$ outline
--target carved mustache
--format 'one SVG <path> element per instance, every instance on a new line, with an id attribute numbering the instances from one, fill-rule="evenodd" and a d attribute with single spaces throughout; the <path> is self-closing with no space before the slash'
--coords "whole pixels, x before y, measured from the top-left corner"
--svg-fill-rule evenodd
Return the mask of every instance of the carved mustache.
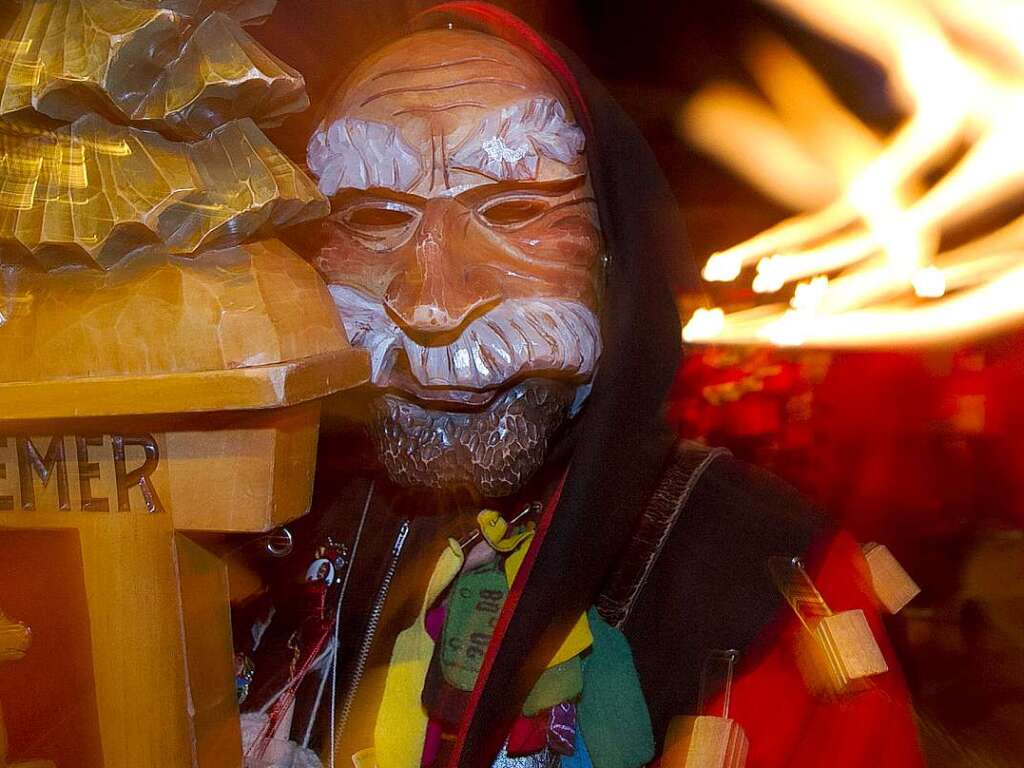
<path id="1" fill-rule="evenodd" d="M 370 352 L 371 381 L 378 386 L 388 386 L 399 350 L 404 351 L 412 375 L 422 386 L 483 390 L 492 389 L 530 373 L 551 374 L 577 381 L 587 380 L 593 373 L 601 353 L 601 343 L 598 319 L 591 310 L 579 302 L 554 298 L 509 299 L 503 302 L 469 324 L 455 340 L 444 346 L 421 345 L 404 333 L 389 315 L 381 302 L 347 285 L 329 285 L 329 289 L 352 344 Z"/>

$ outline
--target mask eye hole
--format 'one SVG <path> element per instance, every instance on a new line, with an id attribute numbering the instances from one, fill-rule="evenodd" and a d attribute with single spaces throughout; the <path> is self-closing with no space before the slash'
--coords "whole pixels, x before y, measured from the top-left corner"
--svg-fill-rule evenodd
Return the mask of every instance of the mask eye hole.
<path id="1" fill-rule="evenodd" d="M 358 231 L 375 231 L 401 228 L 411 223 L 414 217 L 413 213 L 405 209 L 386 205 L 363 205 L 351 208 L 343 212 L 341 218 L 343 223 L 347 226 Z"/>
<path id="2" fill-rule="evenodd" d="M 479 211 L 480 215 L 490 224 L 496 226 L 512 226 L 525 223 L 535 218 L 547 210 L 548 205 L 545 201 L 536 199 L 512 199 L 499 201 L 491 204 Z"/>

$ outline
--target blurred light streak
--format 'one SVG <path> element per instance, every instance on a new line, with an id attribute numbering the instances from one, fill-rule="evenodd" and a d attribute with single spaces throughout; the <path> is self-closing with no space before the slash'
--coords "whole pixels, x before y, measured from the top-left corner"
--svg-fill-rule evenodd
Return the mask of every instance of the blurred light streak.
<path id="1" fill-rule="evenodd" d="M 794 296 L 790 303 L 794 310 L 816 311 L 822 302 L 828 287 L 828 276 L 820 275 L 807 282 L 801 282 L 796 285 Z"/>
<path id="2" fill-rule="evenodd" d="M 1024 314 L 1024 294 L 1009 291 L 1024 244 L 1024 218 L 945 253 L 938 252 L 941 235 L 1024 193 L 1024 154 L 1019 147 L 1024 130 L 1024 0 L 761 0 L 813 30 L 876 62 L 886 74 L 890 95 L 907 113 L 905 121 L 891 136 L 880 139 L 840 103 L 809 64 L 778 39 L 762 36 L 751 43 L 744 60 L 760 92 L 718 82 L 699 92 L 679 115 L 679 134 L 781 204 L 802 213 L 742 243 L 710 257 L 702 275 L 709 281 L 730 282 L 745 279 L 744 270 L 756 265 L 751 288 L 758 294 L 774 294 L 800 281 L 789 304 L 775 303 L 754 318 L 748 310 L 724 312 L 715 342 L 768 340 L 777 345 L 838 345 L 924 342 L 983 332 Z M 925 172 L 943 170 L 936 182 L 925 177 Z"/>
<path id="3" fill-rule="evenodd" d="M 923 298 L 941 298 L 946 293 L 946 284 L 945 277 L 942 271 L 934 266 L 929 266 L 918 271 L 912 278 L 912 285 L 917 296 Z"/>
<path id="4" fill-rule="evenodd" d="M 767 341 L 778 346 L 839 347 L 913 345 L 962 340 L 966 327 L 975 333 L 992 332 L 1007 328 L 1024 320 L 1024 266 L 1019 258 L 1013 258 L 1010 266 L 989 276 L 987 281 L 944 298 L 910 306 L 900 303 L 834 313 L 803 311 L 772 305 L 770 314 L 752 317 L 742 312 L 723 316 L 724 323 L 718 333 L 709 338 L 692 338 L 688 341 L 712 341 L 717 344 L 755 344 Z"/>
<path id="5" fill-rule="evenodd" d="M 724 311 L 720 308 L 714 308 L 710 309 L 698 308 L 683 329 L 683 339 L 688 342 L 714 339 L 721 331 L 724 325 Z"/>
<path id="6" fill-rule="evenodd" d="M 818 207 L 833 198 L 840 189 L 830 177 L 827 169 L 806 153 L 765 104 L 740 88 L 726 84 L 715 84 L 697 94 L 688 104 L 682 116 L 686 134 L 691 142 L 701 147 L 716 160 L 732 167 L 750 185 L 789 208 L 804 209 Z"/>

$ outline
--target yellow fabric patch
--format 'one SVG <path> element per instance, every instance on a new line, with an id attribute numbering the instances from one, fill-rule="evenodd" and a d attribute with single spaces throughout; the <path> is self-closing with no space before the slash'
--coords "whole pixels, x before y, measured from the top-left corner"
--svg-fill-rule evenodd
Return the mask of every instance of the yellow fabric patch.
<path id="1" fill-rule="evenodd" d="M 428 716 L 421 702 L 422 692 L 434 648 L 434 642 L 425 629 L 425 617 L 428 610 L 459 572 L 463 561 L 463 553 L 458 541 L 450 540 L 435 566 L 417 619 L 411 626 L 399 633 L 395 643 L 385 682 L 385 688 L 374 731 L 374 748 L 377 767 L 382 768 L 419 768 L 428 724 Z M 353 755 L 353 761 L 367 750 Z"/>
<path id="2" fill-rule="evenodd" d="M 496 510 L 482 510 L 478 515 L 478 524 L 481 532 L 492 548 L 499 552 L 506 553 L 512 552 L 525 540 L 532 538 L 534 531 L 531 523 L 525 530 L 506 539 L 509 525 Z"/>
<path id="3" fill-rule="evenodd" d="M 592 645 L 593 639 L 587 617 L 584 612 L 561 646 L 545 667 L 550 668 L 561 664 L 580 654 Z M 510 589 L 521 567 L 534 535 L 534 531 L 529 531 L 527 536 L 520 538 L 516 549 L 506 557 L 504 566 L 507 579 Z"/>

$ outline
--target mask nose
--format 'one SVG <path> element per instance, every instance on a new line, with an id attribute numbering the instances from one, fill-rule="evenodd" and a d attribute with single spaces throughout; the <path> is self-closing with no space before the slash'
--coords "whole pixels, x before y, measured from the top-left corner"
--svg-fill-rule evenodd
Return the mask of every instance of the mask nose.
<path id="1" fill-rule="evenodd" d="M 471 244 L 469 233 L 474 224 L 470 212 L 453 199 L 433 199 L 427 203 L 418 229 L 403 249 L 400 272 L 389 285 L 384 296 L 385 306 L 400 325 L 411 335 L 447 335 L 458 331 L 500 299 L 500 294 L 487 270 L 475 269 L 476 264 L 487 263 L 487 254 L 478 252 L 485 247 L 477 237 Z"/>

